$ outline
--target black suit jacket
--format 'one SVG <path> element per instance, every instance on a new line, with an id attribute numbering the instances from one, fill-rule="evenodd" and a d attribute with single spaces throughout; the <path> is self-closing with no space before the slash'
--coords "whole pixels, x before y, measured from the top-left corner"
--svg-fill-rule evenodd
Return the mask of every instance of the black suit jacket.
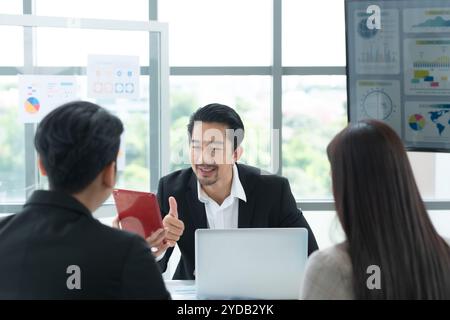
<path id="1" fill-rule="evenodd" d="M 314 235 L 302 213 L 296 206 L 296 202 L 291 192 L 288 179 L 274 175 L 261 174 L 261 170 L 247 165 L 237 164 L 240 180 L 246 195 L 247 203 L 239 199 L 238 228 L 299 227 L 308 228 L 308 250 L 309 254 L 318 249 Z M 178 279 L 195 279 L 194 271 L 195 265 L 195 230 L 207 227 L 207 219 L 204 204 L 198 200 L 196 176 L 191 168 L 171 173 L 160 180 L 158 190 L 158 198 L 163 217 L 169 212 L 168 197 L 173 196 L 177 199 L 179 219 L 185 223 L 185 231 L 178 243 L 181 253 L 181 258 L 173 278 Z M 168 261 L 174 248 L 169 248 L 159 263 L 162 270 L 166 270 Z"/>
<path id="2" fill-rule="evenodd" d="M 166 299 L 171 298 L 165 287 L 160 271 L 146 242 L 138 236 L 106 226 L 94 218 L 86 207 L 74 198 L 66 194 L 52 191 L 35 191 L 25 205 L 22 212 L 5 218 L 0 221 L 0 299 L 140 299 Z M 81 289 L 68 290 L 67 281 L 74 271 L 67 273 L 67 267 L 74 264 L 80 268 L 80 279 Z"/>

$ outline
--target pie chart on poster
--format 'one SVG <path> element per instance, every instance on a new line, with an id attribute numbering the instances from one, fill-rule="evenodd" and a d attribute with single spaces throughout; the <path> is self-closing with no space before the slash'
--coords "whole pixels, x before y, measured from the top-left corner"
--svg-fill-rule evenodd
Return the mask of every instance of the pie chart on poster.
<path id="1" fill-rule="evenodd" d="M 38 112 L 40 108 L 40 104 L 38 99 L 34 97 L 29 97 L 26 101 L 24 106 L 26 112 L 31 114 L 36 113 Z"/>
<path id="2" fill-rule="evenodd" d="M 415 131 L 419 131 L 423 129 L 425 127 L 426 121 L 425 123 L 425 118 L 420 114 L 414 114 L 410 116 L 408 120 L 410 128 Z"/>

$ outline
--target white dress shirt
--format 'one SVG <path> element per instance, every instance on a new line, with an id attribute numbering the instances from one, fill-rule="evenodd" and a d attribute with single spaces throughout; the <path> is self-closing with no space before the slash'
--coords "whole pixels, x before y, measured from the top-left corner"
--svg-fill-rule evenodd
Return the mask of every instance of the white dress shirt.
<path id="1" fill-rule="evenodd" d="M 247 201 L 245 192 L 240 181 L 237 167 L 234 163 L 233 168 L 233 175 L 230 195 L 225 199 L 221 205 L 220 205 L 206 194 L 201 187 L 200 183 L 197 181 L 198 200 L 204 204 L 207 217 L 208 227 L 211 229 L 230 229 L 237 228 L 238 226 L 239 198 L 245 202 Z"/>
<path id="2" fill-rule="evenodd" d="M 203 191 L 199 182 L 197 181 L 198 200 L 204 204 L 207 217 L 208 227 L 211 229 L 228 229 L 237 228 L 238 226 L 239 198 L 240 199 L 246 202 L 246 195 L 241 183 L 236 165 L 234 163 L 233 168 L 233 175 L 230 195 L 225 199 L 221 205 L 218 204 Z M 166 251 L 163 251 L 156 259 L 156 261 L 160 261 L 164 256 Z"/>

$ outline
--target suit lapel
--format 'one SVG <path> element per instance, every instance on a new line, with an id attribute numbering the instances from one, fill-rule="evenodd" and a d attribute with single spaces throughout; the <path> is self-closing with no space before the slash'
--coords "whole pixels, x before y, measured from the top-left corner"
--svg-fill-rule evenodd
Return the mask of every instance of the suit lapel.
<path id="1" fill-rule="evenodd" d="M 251 221 L 253 216 L 254 208 L 254 201 L 252 201 L 252 199 L 247 198 L 248 202 L 244 202 L 243 200 L 239 200 L 239 204 L 238 223 L 238 228 L 247 228 L 251 227 Z"/>
<path id="2" fill-rule="evenodd" d="M 256 177 L 259 173 L 252 168 L 240 164 L 236 164 L 238 169 L 239 177 L 246 195 L 247 203 L 239 199 L 238 228 L 247 228 L 252 227 L 252 220 L 256 203 L 256 197 L 253 195 L 256 184 Z M 195 224 L 196 229 L 203 229 L 208 228 L 205 207 L 203 203 L 198 200 L 197 185 L 197 181 L 193 171 L 189 183 L 188 191 L 186 194 L 186 200 L 193 220 Z"/>
<path id="3" fill-rule="evenodd" d="M 238 228 L 247 228 L 252 227 L 252 220 L 254 213 L 254 209 L 256 202 L 256 200 L 253 194 L 255 187 L 255 176 L 257 173 L 253 172 L 248 168 L 242 165 L 236 164 L 238 169 L 239 177 L 240 180 L 246 195 L 247 201 L 239 200 L 238 226 Z"/>
<path id="4" fill-rule="evenodd" d="M 192 173 L 189 183 L 189 187 L 186 196 L 186 200 L 193 220 L 195 224 L 195 229 L 207 229 L 207 220 L 205 208 L 204 204 L 198 200 L 197 187 L 195 174 Z"/>

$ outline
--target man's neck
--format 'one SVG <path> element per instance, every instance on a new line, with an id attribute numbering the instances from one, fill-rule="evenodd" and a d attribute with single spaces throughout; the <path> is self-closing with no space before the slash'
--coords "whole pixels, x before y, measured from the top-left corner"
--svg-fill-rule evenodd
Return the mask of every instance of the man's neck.
<path id="1" fill-rule="evenodd" d="M 233 180 L 233 172 L 232 170 L 230 175 L 224 179 L 218 181 L 212 185 L 208 186 L 201 186 L 201 187 L 206 194 L 218 204 L 221 205 L 224 201 L 231 193 L 232 184 Z"/>
<path id="2" fill-rule="evenodd" d="M 82 204 L 92 213 L 98 208 L 98 204 L 95 198 L 89 195 L 89 193 L 83 192 L 79 192 L 81 193 L 73 194 L 71 195 L 76 199 Z"/>

